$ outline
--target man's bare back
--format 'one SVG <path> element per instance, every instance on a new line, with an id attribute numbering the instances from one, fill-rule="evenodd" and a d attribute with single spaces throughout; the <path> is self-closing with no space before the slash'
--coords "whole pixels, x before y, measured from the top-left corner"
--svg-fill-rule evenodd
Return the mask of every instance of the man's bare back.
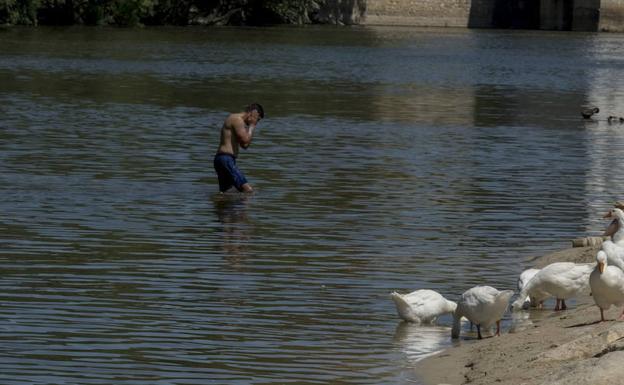
<path id="1" fill-rule="evenodd" d="M 235 160 L 239 152 L 239 146 L 246 150 L 251 143 L 255 128 L 258 123 L 264 116 L 263 109 L 261 105 L 254 103 L 247 107 L 245 112 L 230 114 L 225 120 L 221 130 L 220 142 L 215 160 L 215 169 L 219 178 L 220 191 L 223 192 L 233 186 L 243 192 L 253 192 L 253 190 L 240 170 L 236 167 Z"/>
<path id="2" fill-rule="evenodd" d="M 240 146 L 246 149 L 249 146 L 254 127 L 245 125 L 244 113 L 233 113 L 227 117 L 221 129 L 221 133 L 220 144 L 218 149 L 218 153 L 224 153 L 231 154 L 235 156 L 238 156 Z"/>

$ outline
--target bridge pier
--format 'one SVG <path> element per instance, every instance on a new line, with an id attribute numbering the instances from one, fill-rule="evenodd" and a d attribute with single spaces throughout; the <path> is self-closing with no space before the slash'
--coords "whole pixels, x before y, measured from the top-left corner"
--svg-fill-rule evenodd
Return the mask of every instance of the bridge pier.
<path id="1" fill-rule="evenodd" d="M 624 0 L 367 0 L 363 24 L 374 25 L 396 25 L 435 26 L 479 28 L 504 28 L 554 30 L 624 32 Z"/>

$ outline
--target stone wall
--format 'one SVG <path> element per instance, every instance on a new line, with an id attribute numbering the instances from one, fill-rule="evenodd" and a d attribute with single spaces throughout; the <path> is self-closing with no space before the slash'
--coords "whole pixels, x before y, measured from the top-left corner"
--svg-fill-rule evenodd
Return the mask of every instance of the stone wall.
<path id="1" fill-rule="evenodd" d="M 315 17 L 316 21 L 325 24 L 334 24 L 343 25 L 362 24 L 365 16 L 367 0 L 327 0 L 324 4 L 318 11 Z"/>
<path id="2" fill-rule="evenodd" d="M 573 20 L 572 25 L 572 30 L 579 31 L 597 31 L 599 27 L 600 14 L 601 10 L 601 0 L 574 0 Z"/>
<path id="3" fill-rule="evenodd" d="M 366 14 L 363 24 L 376 25 L 382 24 L 389 25 L 430 26 L 467 27 L 470 14 L 470 5 L 473 0 L 368 0 L 367 4 Z"/>
<path id="4" fill-rule="evenodd" d="M 540 28 L 548 30 L 562 30 L 571 29 L 573 9 L 567 9 L 566 4 L 564 0 L 549 0 L 549 1 L 540 1 Z"/>
<path id="5" fill-rule="evenodd" d="M 361 19 L 361 24 L 372 25 L 397 25 L 443 27 L 498 28 L 530 28 L 548 30 L 602 31 L 624 32 L 624 0 L 541 0 L 537 3 L 532 0 L 367 0 L 365 13 Z M 524 15 L 520 12 L 527 9 L 527 4 L 537 6 L 535 15 Z"/>
<path id="6" fill-rule="evenodd" d="M 620 32 L 624 32 L 624 0 L 601 0 L 600 9 L 598 28 L 599 31 Z"/>

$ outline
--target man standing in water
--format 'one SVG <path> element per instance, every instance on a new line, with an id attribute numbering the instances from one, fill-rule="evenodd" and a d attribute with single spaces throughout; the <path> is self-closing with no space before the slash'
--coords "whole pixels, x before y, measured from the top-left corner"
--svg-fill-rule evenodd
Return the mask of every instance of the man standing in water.
<path id="1" fill-rule="evenodd" d="M 245 112 L 230 114 L 225 120 L 221 130 L 220 145 L 214 159 L 214 167 L 218 177 L 220 193 L 222 193 L 235 186 L 238 191 L 252 194 L 253 190 L 247 181 L 244 175 L 236 165 L 236 157 L 238 156 L 239 148 L 247 149 L 251 143 L 253 132 L 257 124 L 264 116 L 263 108 L 260 104 L 254 103 L 246 107 Z"/>

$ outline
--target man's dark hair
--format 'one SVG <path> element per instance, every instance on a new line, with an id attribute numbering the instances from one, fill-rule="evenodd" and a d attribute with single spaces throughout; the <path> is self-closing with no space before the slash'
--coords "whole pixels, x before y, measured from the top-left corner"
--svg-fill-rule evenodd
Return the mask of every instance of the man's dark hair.
<path id="1" fill-rule="evenodd" d="M 263 108 L 260 104 L 256 103 L 253 103 L 246 107 L 246 112 L 251 112 L 255 110 L 259 113 L 261 119 L 264 119 L 264 112 Z"/>

